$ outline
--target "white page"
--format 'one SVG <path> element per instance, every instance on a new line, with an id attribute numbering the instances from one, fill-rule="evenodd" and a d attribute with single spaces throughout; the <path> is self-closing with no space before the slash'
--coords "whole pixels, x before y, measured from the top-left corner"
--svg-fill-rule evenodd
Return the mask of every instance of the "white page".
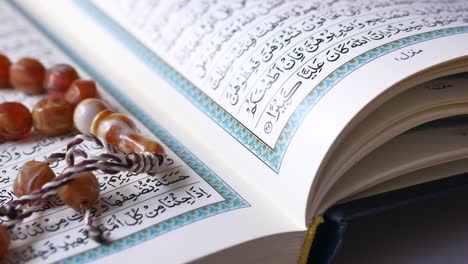
<path id="1" fill-rule="evenodd" d="M 451 76 L 451 77 L 430 81 L 402 93 L 389 100 L 373 112 L 355 128 L 346 138 L 339 147 L 329 159 L 330 161 L 323 173 L 323 179 L 317 187 L 318 191 L 314 193 L 315 197 L 315 203 L 318 203 L 318 199 L 328 192 L 335 181 L 356 163 L 381 145 L 396 136 L 418 125 L 434 120 L 450 116 L 459 115 L 468 113 L 468 90 L 465 89 L 468 84 L 465 76 Z"/>
<path id="2" fill-rule="evenodd" d="M 343 201 L 344 202 L 350 201 L 375 195 L 382 193 L 391 191 L 415 185 L 445 178 L 451 176 L 459 175 L 468 172 L 468 159 L 462 159 L 454 161 L 440 164 L 412 172 L 390 180 L 383 182 L 363 191 L 358 193 Z"/>
<path id="3" fill-rule="evenodd" d="M 249 1 L 212 2 L 208 1 L 183 1 L 160 2 L 124 0 L 93 0 L 100 8 L 195 85 L 261 140 L 272 148 L 276 145 L 287 122 L 299 105 L 321 80 L 320 76 L 328 75 L 345 62 L 370 49 L 403 37 L 436 29 L 454 27 L 466 24 L 463 19 L 467 6 L 462 0 L 448 5 L 440 1 L 409 2 L 391 1 L 273 1 L 269 2 Z"/>
<path id="4" fill-rule="evenodd" d="M 158 52 L 158 47 L 165 47 L 154 43 L 162 36 L 138 29 L 144 23 L 153 29 L 160 23 L 174 20 L 174 28 L 165 26 L 163 35 L 172 34 L 183 37 L 176 27 L 185 27 L 196 23 L 184 23 L 185 19 L 192 19 L 192 9 L 185 10 L 185 15 L 172 16 L 166 11 L 157 11 L 151 19 L 151 6 L 144 6 L 151 2 L 131 1 L 128 10 L 135 7 L 136 25 L 117 10 L 119 1 L 113 2 L 107 7 L 104 1 L 96 4 L 111 14 L 112 20 L 88 1 L 76 1 L 72 3 L 59 3 L 47 8 L 32 1 L 24 1 L 25 5 L 69 44 L 80 44 L 74 47 L 101 68 L 119 72 L 115 78 L 129 87 L 124 93 L 141 104 L 158 101 L 158 105 L 148 105 L 148 111 L 189 146 L 204 161 L 214 167 L 233 170 L 256 188 L 263 190 L 295 219 L 304 219 L 307 198 L 314 178 L 326 154 L 339 134 L 352 118 L 387 88 L 410 75 L 436 64 L 456 58 L 466 54 L 466 48 L 461 44 L 467 37 L 462 34 L 466 29 L 461 21 L 463 15 L 449 15 L 433 5 L 443 5 L 441 1 L 424 1 L 415 14 L 407 12 L 408 6 L 384 7 L 386 1 L 372 13 L 378 21 L 353 37 L 368 33 L 372 35 L 389 24 L 398 26 L 403 19 L 411 25 L 403 24 L 404 30 L 350 50 L 336 61 L 325 65 L 313 80 L 306 80 L 294 97 L 277 131 L 261 136 L 261 130 L 254 133 L 248 129 L 251 124 L 224 107 L 226 102 L 210 96 L 209 88 L 191 76 L 194 68 L 191 61 L 178 66 L 173 58 L 167 62 L 188 77 L 195 87 L 185 78 L 169 68 L 157 55 L 166 59 L 165 52 Z M 341 18 L 350 23 L 355 19 L 362 18 L 342 6 L 357 5 L 353 10 L 363 14 L 370 10 L 363 2 L 339 1 L 331 3 L 322 1 L 313 3 L 329 10 L 325 13 L 330 27 L 328 33 L 339 32 Z M 393 52 L 410 45 L 423 46 L 426 51 L 406 61 L 395 61 Z M 324 27 L 300 36 L 305 39 L 296 39 L 283 48 L 289 52 L 302 45 L 311 34 L 319 33 Z M 322 48 L 321 56 L 340 45 L 339 41 L 353 40 L 350 32 L 330 42 L 336 43 Z M 242 54 L 248 61 L 267 45 L 266 38 L 255 44 L 255 52 Z M 449 46 L 443 54 L 436 50 L 441 36 L 447 36 L 445 41 Z M 427 20 L 421 20 L 421 10 L 440 13 Z M 269 91 L 279 92 L 294 85 L 275 85 Z M 382 60 L 389 65 L 398 68 L 390 75 L 386 73 L 387 67 L 383 66 Z M 298 22 L 301 18 L 277 24 L 283 28 Z M 343 86 L 350 72 L 359 77 Z M 456 8 L 453 4 L 450 12 L 465 12 L 467 8 Z M 413 27 L 411 23 L 419 25 L 424 22 L 429 26 Z M 255 78 L 264 78 L 259 69 Z M 225 25 L 229 20 L 221 20 L 217 25 Z M 351 58 L 363 53 L 357 62 Z M 391 23 L 380 16 L 391 16 Z M 214 40 L 214 36 L 205 33 L 207 39 Z M 247 35 L 241 32 L 236 41 Z M 268 34 L 282 35 L 280 30 Z M 420 37 L 403 37 L 422 33 Z M 181 2 L 166 2 L 170 5 L 177 5 Z M 213 13 L 202 11 L 208 18 Z M 280 61 L 285 53 L 274 58 Z M 272 65 L 262 64 L 265 70 Z M 338 67 L 337 73 L 328 75 Z M 273 148 L 268 145 L 272 142 L 276 142 Z M 251 25 L 245 30 L 256 29 Z M 389 12 L 381 12 L 380 7 Z M 184 39 L 181 43 L 191 43 Z M 300 10 L 307 11 L 304 5 Z M 277 17 L 272 14 L 269 18 Z"/>
<path id="5" fill-rule="evenodd" d="M 275 214 L 275 219 L 264 224 L 261 219 L 275 209 L 259 198 L 247 187 L 234 180 L 229 183 L 225 182 L 189 152 L 169 134 L 148 118 L 113 88 L 112 84 L 101 78 L 105 86 L 104 97 L 112 103 L 115 109 L 127 111 L 108 94 L 113 95 L 131 109 L 148 128 L 138 122 L 139 128 L 147 135 L 153 137 L 155 133 L 163 142 L 168 155 L 168 162 L 155 177 L 142 174 L 134 175 L 125 173 L 113 176 L 101 174 L 99 178 L 101 185 L 101 195 L 95 207 L 97 222 L 102 229 L 110 231 L 112 244 L 108 247 L 104 247 L 86 238 L 83 232 L 83 220 L 78 213 L 68 207 L 49 204 L 44 211 L 35 214 L 23 223 L 16 226 L 10 233 L 12 242 L 9 263 L 48 263 L 68 258 L 67 261 L 92 261 L 139 244 L 128 257 L 139 259 L 141 263 L 152 263 L 155 257 L 164 262 L 181 262 L 195 259 L 238 243 L 278 232 L 290 231 L 296 229 L 280 214 Z M 38 57 L 46 66 L 65 62 L 78 66 L 72 61 L 5 2 L 0 2 L 0 50 L 14 61 L 24 56 Z M 1 204 L 5 203 L 14 198 L 11 192 L 12 184 L 19 168 L 26 161 L 32 159 L 41 160 L 53 152 L 62 151 L 70 137 L 45 138 L 37 135 L 25 140 L 0 144 Z M 31 109 L 33 105 L 42 96 L 26 96 L 13 90 L 0 90 L 0 101 L 21 101 Z M 176 253 L 182 242 L 191 243 L 190 248 L 184 249 L 184 254 Z M 227 229 L 226 226 L 243 223 L 240 229 Z M 54 170 L 60 172 L 65 164 L 53 164 Z M 203 241 L 194 243 L 200 235 L 206 237 Z M 86 72 L 79 68 L 80 76 L 87 77 Z M 95 148 L 89 143 L 85 148 L 91 151 Z M 200 222 L 206 221 L 209 216 L 209 225 Z"/>
<path id="6" fill-rule="evenodd" d="M 344 174 L 333 186 L 333 192 L 328 193 L 324 198 L 319 211 L 323 212 L 329 206 L 350 196 L 381 183 L 400 177 L 404 178 L 406 174 L 441 164 L 447 163 L 468 158 L 468 144 L 466 140 L 466 133 L 468 126 L 465 122 L 460 121 L 456 123 L 440 124 L 434 123 L 433 127 L 427 127 L 423 129 L 417 129 L 400 135 L 389 141 L 372 152 L 372 155 L 365 157 Z M 447 178 L 451 174 L 446 174 Z"/>

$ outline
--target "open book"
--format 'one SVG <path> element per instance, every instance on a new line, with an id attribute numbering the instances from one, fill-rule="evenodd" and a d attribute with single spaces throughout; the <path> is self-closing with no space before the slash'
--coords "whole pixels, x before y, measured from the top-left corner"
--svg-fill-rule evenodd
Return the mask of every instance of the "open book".
<path id="1" fill-rule="evenodd" d="M 83 232 L 83 217 L 71 209 L 52 204 L 12 230 L 10 263 L 83 262 L 98 260 L 103 263 L 161 263 L 199 261 L 208 262 L 270 262 L 288 263 L 306 260 L 315 228 L 322 220 L 321 215 L 334 204 L 468 171 L 467 123 L 454 126 L 431 126 L 407 131 L 429 121 L 468 113 L 468 76 L 459 73 L 468 72 L 468 4 L 465 0 L 453 1 L 435 0 L 413 1 L 380 0 L 260 1 L 184 1 L 108 0 L 42 2 L 44 1 L 0 1 L 0 51 L 15 61 L 24 56 L 36 57 L 49 66 L 62 61 L 78 67 L 81 77 L 97 80 L 103 97 L 117 110 L 131 114 L 139 123 L 141 131 L 163 143 L 168 153 L 168 161 L 156 176 L 125 174 L 116 176 L 100 175 L 101 195 L 93 213 L 102 229 L 111 232 L 112 245 L 100 245 L 86 238 Z M 31 139 L 0 144 L 1 203 L 12 200 L 11 186 L 18 169 L 25 160 L 42 158 L 54 150 L 63 148 L 69 138 L 45 138 L 35 134 Z M 1 101 L 20 100 L 31 107 L 39 97 L 27 97 L 13 91 L 0 91 Z"/>

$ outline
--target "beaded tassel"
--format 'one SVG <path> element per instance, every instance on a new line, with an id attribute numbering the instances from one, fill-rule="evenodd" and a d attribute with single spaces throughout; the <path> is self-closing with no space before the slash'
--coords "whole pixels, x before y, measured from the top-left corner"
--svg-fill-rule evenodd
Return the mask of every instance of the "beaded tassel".
<path id="1" fill-rule="evenodd" d="M 146 153 L 130 153 L 126 154 L 121 152 L 111 145 L 103 142 L 95 136 L 91 134 L 79 134 L 68 144 L 65 153 L 52 153 L 46 161 L 47 163 L 56 162 L 60 160 L 65 160 L 68 166 L 64 169 L 62 173 L 49 182 L 44 184 L 41 188 L 10 202 L 6 205 L 0 206 L 0 216 L 6 217 L 10 220 L 5 226 L 11 228 L 29 216 L 35 211 L 41 208 L 46 201 L 50 198 L 57 195 L 61 188 L 75 179 L 83 173 L 88 172 L 100 171 L 107 174 L 116 174 L 120 172 L 127 171 L 137 173 L 142 173 L 155 174 L 156 170 L 164 163 L 164 158 L 161 154 L 145 152 Z M 86 222 L 86 227 L 89 237 L 99 242 L 104 241 L 104 237 L 97 227 L 93 226 L 93 222 L 88 214 Z M 76 148 L 84 141 L 91 141 L 105 151 L 97 155 L 89 156 L 85 151 Z M 89 211 L 86 204 L 82 207 L 86 209 L 80 209 L 81 213 Z M 82 157 L 82 160 L 76 161 L 77 157 Z"/>

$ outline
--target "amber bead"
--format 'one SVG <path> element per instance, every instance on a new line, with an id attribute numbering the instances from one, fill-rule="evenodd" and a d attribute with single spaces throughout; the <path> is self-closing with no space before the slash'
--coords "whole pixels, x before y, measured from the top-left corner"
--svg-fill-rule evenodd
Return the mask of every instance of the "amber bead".
<path id="1" fill-rule="evenodd" d="M 23 164 L 19 171 L 17 176 L 14 182 L 13 189 L 13 193 L 18 197 L 29 194 L 36 190 L 40 189 L 43 185 L 51 181 L 55 178 L 55 174 L 51 168 L 50 168 L 48 163 L 44 162 L 36 161 L 32 160 Z"/>
<path id="2" fill-rule="evenodd" d="M 97 91 L 95 82 L 91 80 L 77 80 L 73 82 L 68 90 L 65 95 L 65 98 L 67 102 L 75 106 L 82 101 L 89 98 L 96 98 L 97 96 Z"/>
<path id="3" fill-rule="evenodd" d="M 8 232 L 8 230 L 5 226 L 1 225 L 0 226 L 0 260 L 4 258 L 7 254 L 9 249 L 10 239 Z"/>
<path id="4" fill-rule="evenodd" d="M 93 121 L 91 127 L 91 132 L 98 137 L 104 139 L 109 143 L 114 145 L 118 145 L 122 135 L 126 135 L 133 134 L 137 133 L 136 125 L 132 120 L 125 115 L 120 113 L 113 113 L 109 111 L 103 111 L 96 116 Z"/>
<path id="5" fill-rule="evenodd" d="M 95 98 L 90 98 L 84 100 L 77 105 L 74 111 L 73 118 L 74 124 L 77 129 L 82 133 L 89 133 L 94 118 L 101 112 L 109 108 L 102 100 Z"/>
<path id="6" fill-rule="evenodd" d="M 58 64 L 47 70 L 44 80 L 44 87 L 49 94 L 56 95 L 64 95 L 73 82 L 79 78 L 78 74 L 73 67 L 66 64 Z"/>
<path id="7" fill-rule="evenodd" d="M 66 204 L 75 210 L 79 210 L 82 204 L 89 206 L 93 205 L 99 197 L 100 189 L 99 183 L 96 177 L 93 173 L 89 172 L 83 172 L 79 176 L 63 187 L 61 189 L 58 194 L 61 200 Z"/>
<path id="8" fill-rule="evenodd" d="M 102 123 L 102 121 L 110 115 L 115 113 L 115 112 L 109 109 L 106 109 L 96 114 L 92 121 L 90 128 L 90 132 L 97 136 L 98 134 L 97 130 L 98 126 Z M 102 133 L 101 136 L 103 136 Z"/>
<path id="9" fill-rule="evenodd" d="M 164 156 L 165 153 L 163 147 L 155 141 L 139 134 L 135 124 L 130 118 L 123 114 L 113 112 L 109 110 L 105 110 L 96 115 L 91 126 L 91 132 L 96 136 L 105 140 L 109 143 L 114 145 L 121 151 L 125 153 L 136 152 L 151 152 L 160 154 Z"/>
<path id="10" fill-rule="evenodd" d="M 0 104 L 0 140 L 17 140 L 25 138 L 29 136 L 31 131 L 32 125 L 32 119 L 30 111 L 25 106 L 20 103 L 16 102 L 6 102 Z"/>
<path id="11" fill-rule="evenodd" d="M 54 136 L 63 135 L 72 131 L 73 127 L 73 106 L 67 102 L 61 97 L 48 97 L 39 101 L 34 107 L 32 111 L 32 116 L 34 128 L 40 133 L 46 136 Z"/>
<path id="12" fill-rule="evenodd" d="M 11 85 L 9 79 L 9 74 L 11 63 L 9 59 L 5 56 L 2 54 L 0 54 L 0 88 L 6 88 L 11 87 Z"/>
<path id="13" fill-rule="evenodd" d="M 119 138 L 121 138 L 118 144 L 118 149 L 125 153 L 136 152 L 148 152 L 160 154 L 163 156 L 165 155 L 165 150 L 160 144 L 153 140 L 143 136 L 139 134 L 124 134 Z"/>
<path id="14" fill-rule="evenodd" d="M 44 92 L 43 84 L 45 73 L 45 69 L 43 65 L 37 60 L 32 58 L 23 58 L 11 66 L 9 74 L 10 76 L 10 81 L 13 87 L 24 92 L 28 94 L 39 94 Z"/>

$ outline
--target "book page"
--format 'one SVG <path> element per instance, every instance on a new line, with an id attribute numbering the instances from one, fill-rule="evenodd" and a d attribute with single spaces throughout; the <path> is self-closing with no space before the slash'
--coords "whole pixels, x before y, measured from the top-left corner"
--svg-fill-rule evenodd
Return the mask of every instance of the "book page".
<path id="1" fill-rule="evenodd" d="M 327 84 L 337 78 L 332 73 L 349 61 L 361 54 L 387 43 L 413 35 L 466 25 L 467 2 L 457 1 L 448 4 L 444 1 L 347 1 L 343 0 L 309 1 L 170 1 L 95 0 L 91 1 L 117 24 L 127 31 L 162 60 L 191 83 L 235 121 L 229 122 L 212 116 L 221 126 L 273 170 L 278 172 L 290 140 L 307 112 L 332 88 Z M 196 100 L 198 95 L 186 94 Z M 87 6 L 84 1 L 77 5 Z M 440 32 L 448 35 L 455 32 Z M 236 126 L 242 126 L 241 132 Z"/>
<path id="2" fill-rule="evenodd" d="M 344 202 L 355 200 L 403 188 L 437 180 L 451 176 L 460 175 L 468 171 L 468 159 L 462 159 L 436 165 L 415 171 L 387 181 L 382 182 L 363 191 L 355 194 L 343 201 Z"/>
<path id="3" fill-rule="evenodd" d="M 15 9 L 6 2 L 0 2 L 0 52 L 7 55 L 13 62 L 24 56 L 38 58 L 47 67 L 57 63 L 68 63 L 77 67 L 82 78 L 93 78 L 102 86 L 102 97 L 110 103 L 115 110 L 134 116 L 142 133 L 163 143 L 167 153 L 167 162 L 158 172 L 156 176 L 149 176 L 145 174 L 123 173 L 115 175 L 98 174 L 101 190 L 100 196 L 92 211 L 93 216 L 101 229 L 110 235 L 111 245 L 103 246 L 87 238 L 85 234 L 83 216 L 58 200 L 47 204 L 39 211 L 12 229 L 10 233 L 11 242 L 9 258 L 4 263 L 49 263 L 61 260 L 72 262 L 86 262 L 116 253 L 136 245 L 141 245 L 134 252 L 142 262 L 150 262 L 157 256 L 161 262 L 183 262 L 262 236 L 293 229 L 281 214 L 276 214 L 275 219 L 259 227 L 255 220 L 248 220 L 241 229 L 227 230 L 224 226 L 250 219 L 261 219 L 273 209 L 258 198 L 246 187 L 242 188 L 238 181 L 225 182 L 201 162 L 166 131 L 118 92 L 112 83 L 95 75 L 91 76 L 47 39 Z M 62 152 L 73 135 L 48 138 L 35 133 L 25 140 L 0 143 L 0 203 L 5 204 L 15 198 L 12 192 L 12 185 L 20 167 L 26 160 L 43 160 L 53 152 Z M 0 102 L 20 101 L 30 109 L 43 96 L 28 96 L 11 89 L 0 90 Z M 182 254 L 171 253 L 183 242 L 193 244 Z M 50 164 L 55 172 L 60 173 L 66 165 L 62 162 Z M 82 148 L 91 153 L 96 150 L 96 145 L 86 144 Z M 211 217 L 209 226 L 201 225 L 199 221 Z M 201 234 L 207 238 L 202 242 L 194 243 Z M 147 248 L 158 248 L 157 252 Z M 224 240 L 224 234 L 230 238 Z"/>
<path id="4" fill-rule="evenodd" d="M 106 74 L 113 73 L 113 79 L 123 87 L 122 92 L 138 104 L 143 105 L 151 117 L 158 120 L 207 164 L 216 171 L 231 171 L 259 192 L 263 192 L 295 221 L 303 221 L 312 184 L 337 139 L 354 118 L 365 109 L 367 114 L 387 99 L 410 87 L 404 86 L 386 91 L 391 87 L 412 75 L 436 65 L 451 61 L 468 54 L 465 16 L 465 1 L 456 1 L 450 4 L 440 1 L 370 1 L 264 2 L 242 2 L 236 8 L 224 8 L 232 3 L 192 1 L 183 2 L 117 1 L 87 1 L 59 2 L 47 7 L 34 1 L 20 1 L 21 5 L 34 15 L 84 60 Z M 228 25 L 236 26 L 232 37 L 218 47 L 225 51 L 217 55 L 216 63 L 224 62 L 223 56 L 232 54 L 230 47 L 241 45 L 248 32 L 274 25 L 272 29 L 254 43 L 226 74 L 233 77 L 244 66 L 250 69 L 247 62 L 252 57 L 257 58 L 262 67 L 252 73 L 256 80 L 268 78 L 266 70 L 274 64 L 295 60 L 294 68 L 283 73 L 270 89 L 265 89 L 265 102 L 293 87 L 299 78 L 305 79 L 299 89 L 293 93 L 278 121 L 289 119 L 284 125 L 276 126 L 281 131 L 276 142 L 247 127 L 249 123 L 230 110 L 222 95 L 211 97 L 210 88 L 195 77 L 196 68 L 177 64 L 176 59 L 166 51 L 160 39 L 177 38 L 180 46 L 191 42 L 184 34 L 199 32 L 191 27 L 204 28 L 211 20 L 215 25 L 214 30 L 198 35 L 208 40 L 197 44 L 200 49 L 218 39 Z M 284 38 L 287 30 L 295 25 L 300 28 L 300 34 L 281 48 L 276 44 L 270 61 L 262 62 L 260 52 L 268 50 L 269 40 L 279 41 L 274 36 Z M 255 87 L 263 87 L 249 77 L 242 102 Z M 316 71 L 306 66 L 316 58 L 324 61 L 324 65 Z M 255 15 L 244 27 L 237 18 L 254 11 Z M 412 82 L 412 86 L 446 73 L 442 71 Z M 304 53 L 296 60 L 291 52 L 301 46 Z M 217 91 L 229 88 L 229 79 L 225 78 Z M 224 20 L 214 20 L 225 9 L 227 14 Z M 152 31 L 163 30 L 162 36 L 152 37 Z M 194 51 L 186 57 L 208 54 Z M 313 73 L 308 80 L 298 74 Z M 312 48 L 311 53 L 302 46 L 308 43 Z M 329 57 L 336 53 L 341 55 L 335 61 Z M 191 8 L 200 5 L 208 8 L 200 10 Z M 279 23 L 269 23 L 270 19 L 281 19 Z M 315 25 L 304 31 L 302 25 Z M 340 54 L 340 45 L 347 48 Z M 192 57 L 195 64 L 201 57 Z M 177 47 L 175 41 L 167 47 Z M 290 15 L 282 17 L 281 10 Z M 401 53 L 413 55 L 404 58 Z M 461 69 L 453 67 L 452 73 Z M 217 71 L 213 70 L 208 73 L 215 75 Z M 318 44 L 310 44 L 315 38 Z M 305 8 L 314 3 L 316 7 Z M 297 17 L 292 15 L 298 9 Z M 267 144 L 274 141 L 274 147 Z"/>
<path id="5" fill-rule="evenodd" d="M 318 211 L 323 212 L 331 205 L 348 197 L 363 191 L 366 189 L 387 181 L 395 179 L 399 177 L 403 178 L 419 170 L 459 160 L 466 160 L 468 157 L 468 144 L 466 140 L 468 126 L 466 117 L 450 120 L 437 120 L 421 126 L 400 135 L 387 142 L 372 152 L 372 155 L 367 156 L 358 162 L 343 175 L 333 186 L 330 192 L 324 197 Z M 447 170 L 445 176 L 454 176 L 447 173 L 451 170 Z"/>
<path id="6" fill-rule="evenodd" d="M 374 150 L 391 139 L 416 126 L 435 120 L 450 116 L 455 116 L 464 114 L 468 114 L 468 90 L 465 89 L 468 83 L 465 75 L 460 74 L 434 80 L 428 82 L 409 89 L 388 100 L 370 114 L 346 136 L 338 148 L 329 158 L 330 161 L 323 170 L 322 179 L 316 187 L 317 192 L 314 192 L 314 201 L 311 207 L 317 206 L 320 202 L 319 197 L 323 197 L 326 193 L 330 191 L 331 186 L 355 164 Z"/>

